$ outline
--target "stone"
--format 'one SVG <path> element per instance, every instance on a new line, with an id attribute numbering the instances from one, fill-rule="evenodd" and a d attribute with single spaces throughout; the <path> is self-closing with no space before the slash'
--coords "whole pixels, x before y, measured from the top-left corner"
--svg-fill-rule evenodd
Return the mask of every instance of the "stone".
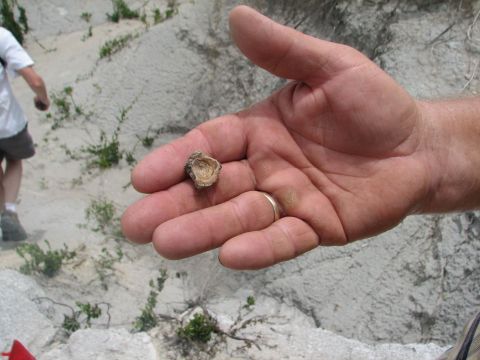
<path id="1" fill-rule="evenodd" d="M 38 305 L 34 300 L 45 295 L 42 289 L 36 284 L 34 280 L 13 270 L 2 270 L 0 273 L 0 282 L 1 286 L 0 297 L 0 351 L 8 351 L 16 338 L 33 354 L 40 351 L 44 346 L 52 341 L 56 333 L 54 325 L 41 311 Z"/>
<path id="2" fill-rule="evenodd" d="M 104 360 L 155 360 L 159 359 L 153 344 L 149 335 L 145 333 L 130 334 L 126 329 L 86 329 L 77 331 L 71 335 L 67 343 L 44 354 L 38 360 L 56 360 L 60 359 L 81 360 L 89 360 L 93 359 Z"/>

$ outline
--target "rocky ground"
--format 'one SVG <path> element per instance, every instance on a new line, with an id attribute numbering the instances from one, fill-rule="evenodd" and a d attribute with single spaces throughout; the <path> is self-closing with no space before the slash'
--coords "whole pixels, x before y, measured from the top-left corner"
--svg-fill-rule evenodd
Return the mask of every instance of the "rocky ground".
<path id="1" fill-rule="evenodd" d="M 237 273 L 220 267 L 214 252 L 177 262 L 162 260 L 150 246 L 133 246 L 119 235 L 118 218 L 125 207 L 140 197 L 129 185 L 129 174 L 133 164 L 153 148 L 170 141 L 204 120 L 251 105 L 285 83 L 246 62 L 230 41 L 227 24 L 228 11 L 241 1 L 227 0 L 179 1 L 167 20 L 168 1 L 127 2 L 131 8 L 146 14 L 146 23 L 139 20 L 107 21 L 106 13 L 113 13 L 110 0 L 42 0 L 33 2 L 23 1 L 32 30 L 27 37 L 27 49 L 57 102 L 48 116 L 34 110 L 31 92 L 20 78 L 14 81 L 14 89 L 30 120 L 30 129 L 37 145 L 37 156 L 25 162 L 25 176 L 21 191 L 19 210 L 23 224 L 30 235 L 28 243 L 55 250 L 66 247 L 75 253 L 52 278 L 35 272 L 27 277 L 18 271 L 24 262 L 11 243 L 0 242 L 0 350 L 8 349 L 14 337 L 22 341 L 39 359 L 280 359 L 435 359 L 458 335 L 465 321 L 480 307 L 479 215 L 474 212 L 444 216 L 412 216 L 386 234 L 341 248 L 319 248 L 295 260 L 262 271 Z M 476 94 L 479 89 L 480 24 L 476 22 L 480 9 L 479 1 L 256 1 L 245 1 L 277 20 L 312 35 L 343 42 L 362 50 L 417 97 L 426 99 Z M 189 340 L 177 334 L 197 313 L 212 317 L 217 331 L 207 343 Z M 99 169 L 98 150 L 106 147 L 122 159 L 111 167 Z M 89 321 L 76 303 L 98 304 L 102 315 Z M 123 44 L 118 52 L 101 58 L 100 49 L 113 38 Z M 145 314 L 154 314 L 158 324 L 146 332 L 133 331 L 149 322 Z M 65 331 L 65 316 L 78 319 L 81 330 Z M 155 24 L 155 9 L 159 9 L 165 18 Z M 82 13 L 91 13 L 89 21 L 81 17 Z M 65 102 L 70 104 L 69 114 L 65 115 Z"/>

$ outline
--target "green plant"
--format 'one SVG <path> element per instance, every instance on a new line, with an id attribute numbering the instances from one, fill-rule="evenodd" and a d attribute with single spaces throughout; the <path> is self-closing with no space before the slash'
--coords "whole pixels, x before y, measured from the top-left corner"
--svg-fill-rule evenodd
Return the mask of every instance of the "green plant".
<path id="1" fill-rule="evenodd" d="M 18 10 L 19 12 L 19 16 L 18 21 L 23 28 L 23 32 L 26 33 L 28 33 L 30 29 L 28 23 L 28 19 L 27 17 L 25 8 L 19 5 L 17 5 Z"/>
<path id="2" fill-rule="evenodd" d="M 156 278 L 156 283 L 154 280 L 150 280 L 149 285 L 151 286 L 149 287 L 155 288 L 156 291 L 160 292 L 163 290 L 164 286 L 165 283 L 168 278 L 167 271 L 164 269 L 162 269 L 158 272 L 160 272 L 160 276 Z"/>
<path id="3" fill-rule="evenodd" d="M 41 177 L 39 180 L 39 188 L 42 190 L 47 190 L 48 188 L 48 182 L 46 178 L 45 177 Z"/>
<path id="4" fill-rule="evenodd" d="M 216 330 L 215 325 L 213 321 L 210 317 L 200 313 L 196 313 L 192 319 L 183 327 L 181 327 L 177 330 L 177 334 L 181 339 L 185 339 L 196 342 L 207 343 L 211 339 L 212 333 Z"/>
<path id="5" fill-rule="evenodd" d="M 156 8 L 152 10 L 153 21 L 154 25 L 158 24 L 172 17 L 177 14 L 178 14 L 178 2 L 175 0 L 169 0 L 167 4 L 167 7 L 164 14 L 162 12 L 159 8 Z"/>
<path id="6" fill-rule="evenodd" d="M 145 135 L 141 137 L 137 135 L 137 137 L 145 148 L 149 148 L 152 146 L 155 139 L 154 137 L 149 135 L 151 130 L 151 127 L 149 127 Z"/>
<path id="7" fill-rule="evenodd" d="M 73 87 L 67 86 L 59 92 L 55 93 L 51 93 L 50 97 L 52 101 L 52 112 L 46 113 L 47 120 L 54 122 L 51 127 L 52 129 L 56 129 L 62 126 L 68 120 L 73 120 L 83 115 L 87 120 L 92 114 L 86 114 L 82 108 L 78 105 L 76 103 L 73 96 Z"/>
<path id="8" fill-rule="evenodd" d="M 167 8 L 165 14 L 165 18 L 168 19 L 172 17 L 177 14 L 178 14 L 178 4 L 176 0 L 169 0 L 167 6 Z"/>
<path id="9" fill-rule="evenodd" d="M 99 144 L 94 144 L 82 147 L 80 151 L 87 154 L 88 157 L 87 162 L 87 168 L 95 168 L 106 169 L 118 164 L 126 154 L 126 151 L 120 148 L 120 143 L 118 139 L 121 127 L 121 126 L 127 119 L 127 115 L 137 100 L 136 97 L 129 106 L 120 110 L 120 114 L 116 116 L 118 124 L 112 135 L 109 138 L 103 130 L 100 134 Z M 133 159 L 133 153 L 132 152 L 126 161 L 130 164 Z"/>
<path id="10" fill-rule="evenodd" d="M 72 312 L 70 316 L 64 314 L 64 319 L 62 324 L 62 328 L 70 334 L 82 328 L 90 328 L 92 324 L 90 320 L 99 318 L 103 314 L 99 304 L 82 303 L 77 301 L 76 304 L 77 310 L 75 310 L 69 306 Z"/>
<path id="11" fill-rule="evenodd" d="M 90 204 L 85 211 L 85 217 L 90 223 L 94 223 L 92 230 L 101 232 L 105 234 L 107 231 L 107 229 L 111 227 L 116 218 L 116 208 L 112 202 L 104 198 L 101 198 L 97 200 L 92 200 Z"/>
<path id="12" fill-rule="evenodd" d="M 25 260 L 25 262 L 20 268 L 20 272 L 25 274 L 42 273 L 48 277 L 52 277 L 56 275 L 64 262 L 73 258 L 77 254 L 73 251 L 69 251 L 66 245 L 64 245 L 64 249 L 56 250 L 52 250 L 49 242 L 45 240 L 48 248 L 46 251 L 42 250 L 38 244 L 29 244 L 29 243 L 20 245 L 16 250 L 17 254 Z"/>
<path id="13" fill-rule="evenodd" d="M 79 309 L 79 313 L 85 315 L 85 322 L 88 327 L 92 326 L 91 325 L 91 319 L 95 319 L 100 317 L 102 313 L 102 312 L 98 304 L 93 305 L 93 306 L 89 303 L 84 303 L 76 302 L 76 304 Z"/>
<path id="14" fill-rule="evenodd" d="M 155 290 L 151 290 L 147 299 L 146 305 L 141 311 L 141 315 L 136 318 L 133 324 L 133 331 L 138 332 L 147 331 L 155 327 L 158 323 L 158 319 L 154 312 L 154 309 L 157 303 L 157 298 L 158 294 Z"/>
<path id="15" fill-rule="evenodd" d="M 80 16 L 82 20 L 86 21 L 85 22 L 89 23 L 92 17 L 92 13 L 88 12 L 83 12 Z"/>
<path id="16" fill-rule="evenodd" d="M 118 138 L 118 134 L 116 131 L 109 139 L 105 132 L 101 131 L 100 135 L 99 144 L 95 144 L 89 145 L 85 148 L 83 148 L 83 151 L 94 157 L 88 162 L 87 167 L 92 168 L 97 167 L 101 169 L 105 169 L 110 168 L 119 163 L 123 156 L 123 152 L 120 148 L 120 144 Z"/>
<path id="17" fill-rule="evenodd" d="M 80 16 L 81 19 L 88 23 L 90 23 L 92 17 L 92 13 L 88 12 L 83 12 Z M 82 36 L 82 41 L 86 41 L 89 38 L 93 36 L 93 29 L 91 25 L 89 25 L 88 29 L 86 34 Z"/>
<path id="18" fill-rule="evenodd" d="M 69 316 L 64 314 L 64 319 L 62 324 L 62 328 L 68 332 L 68 333 L 72 333 L 80 329 L 80 324 L 78 320 L 75 315 Z"/>
<path id="19" fill-rule="evenodd" d="M 136 164 L 137 162 L 137 161 L 132 151 L 129 151 L 125 152 L 125 159 L 127 162 L 127 164 L 131 166 Z"/>
<path id="20" fill-rule="evenodd" d="M 163 15 L 162 14 L 160 9 L 159 8 L 155 8 L 153 11 L 153 17 L 154 23 L 155 25 L 163 21 L 164 19 Z"/>
<path id="21" fill-rule="evenodd" d="M 82 36 L 82 41 L 86 41 L 89 38 L 93 36 L 93 29 L 91 25 L 90 25 L 87 31 L 87 33 Z"/>
<path id="22" fill-rule="evenodd" d="M 0 7 L 1 25 L 10 31 L 21 45 L 24 41 L 24 34 L 28 32 L 29 30 L 28 22 L 25 9 L 17 4 L 15 0 L 0 0 Z M 14 14 L 17 9 L 19 16 L 17 20 Z"/>
<path id="23" fill-rule="evenodd" d="M 100 48 L 99 55 L 100 59 L 106 58 L 107 57 L 109 58 L 114 54 L 120 51 L 134 38 L 133 34 L 130 33 L 122 36 L 119 36 L 111 40 L 106 41 L 102 47 Z"/>
<path id="24" fill-rule="evenodd" d="M 110 21 L 114 22 L 118 22 L 122 19 L 138 19 L 140 16 L 138 11 L 132 10 L 129 7 L 125 2 L 124 0 L 112 0 L 113 10 L 112 14 L 107 14 L 107 19 Z"/>
<path id="25" fill-rule="evenodd" d="M 158 294 L 163 290 L 164 284 L 168 277 L 165 269 L 160 270 L 160 276 L 155 280 L 150 280 L 149 284 L 151 288 L 146 304 L 142 310 L 140 315 L 136 318 L 133 324 L 133 331 L 138 332 L 147 331 L 155 327 L 158 323 L 158 318 L 154 311 L 157 301 Z"/>
<path id="26" fill-rule="evenodd" d="M 248 309 L 255 305 L 255 298 L 252 296 L 248 296 L 246 300 L 246 305 L 245 303 L 244 308 L 247 308 Z"/>
<path id="27" fill-rule="evenodd" d="M 139 20 L 143 23 L 144 23 L 147 28 L 149 27 L 149 24 L 147 20 L 147 15 L 144 11 L 141 16 L 140 15 Z"/>
<path id="28" fill-rule="evenodd" d="M 107 282 L 108 278 L 114 274 L 114 269 L 113 267 L 115 263 L 121 261 L 124 255 L 122 249 L 117 244 L 116 250 L 116 254 L 114 255 L 109 252 L 106 248 L 102 248 L 100 256 L 94 260 L 95 268 L 102 287 L 104 290 L 108 290 L 108 286 Z"/>
<path id="29" fill-rule="evenodd" d="M 72 189 L 78 186 L 81 186 L 83 183 L 83 178 L 81 175 L 75 178 L 71 179 L 71 187 Z"/>

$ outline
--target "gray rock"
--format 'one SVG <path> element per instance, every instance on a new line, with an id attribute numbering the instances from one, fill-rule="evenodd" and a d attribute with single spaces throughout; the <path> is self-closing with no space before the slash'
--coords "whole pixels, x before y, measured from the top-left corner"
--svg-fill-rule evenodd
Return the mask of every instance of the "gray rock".
<path id="1" fill-rule="evenodd" d="M 158 358 L 150 337 L 145 333 L 131 334 L 125 329 L 110 329 L 108 330 L 88 329 L 86 330 L 80 330 L 72 334 L 66 344 L 50 351 L 39 357 L 39 360 L 59 360 L 63 359 L 78 360 L 89 360 L 93 359 L 102 360 L 157 360 Z"/>
<path id="2" fill-rule="evenodd" d="M 0 294 L 0 350 L 9 350 L 14 339 L 18 340 L 23 344 L 34 354 L 39 351 L 55 337 L 56 331 L 52 323 L 40 310 L 38 306 L 33 300 L 34 298 L 45 296 L 43 290 L 30 278 L 12 270 L 2 270 L 0 273 L 0 283 L 2 287 Z"/>
<path id="3" fill-rule="evenodd" d="M 341 360 L 436 360 L 446 349 L 433 344 L 413 344 L 409 345 L 389 344 L 370 345 L 342 337 L 329 331 L 318 329 L 308 329 L 304 327 L 299 327 L 288 325 L 284 326 L 278 326 L 270 329 L 266 326 L 260 326 L 259 330 L 265 336 L 278 339 L 278 348 L 265 347 L 256 354 L 256 350 L 252 348 L 249 352 L 256 359 L 268 359 L 275 358 L 275 354 L 282 354 L 281 359 L 306 359 L 311 360 L 318 359 Z M 292 340 L 288 340 L 289 336 Z"/>

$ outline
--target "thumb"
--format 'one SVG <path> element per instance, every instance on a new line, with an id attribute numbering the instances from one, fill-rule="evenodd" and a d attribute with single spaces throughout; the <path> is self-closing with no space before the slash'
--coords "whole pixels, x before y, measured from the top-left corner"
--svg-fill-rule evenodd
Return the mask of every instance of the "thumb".
<path id="1" fill-rule="evenodd" d="M 271 73 L 280 77 L 302 81 L 312 86 L 322 83 L 340 72 L 359 65 L 371 61 L 359 52 L 347 46 L 321 40 L 304 34 L 293 29 L 279 24 L 262 15 L 248 6 L 238 6 L 230 12 L 230 28 L 233 39 L 241 51 L 253 62 Z"/>

